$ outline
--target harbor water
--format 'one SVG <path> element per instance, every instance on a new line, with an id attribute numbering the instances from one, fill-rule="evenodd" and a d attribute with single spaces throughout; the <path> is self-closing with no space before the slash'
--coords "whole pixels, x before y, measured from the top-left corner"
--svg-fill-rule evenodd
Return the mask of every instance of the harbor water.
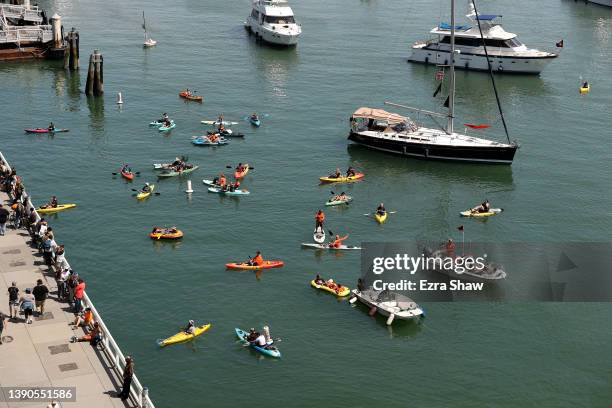
<path id="1" fill-rule="evenodd" d="M 135 358 L 137 375 L 158 407 L 242 406 L 253 403 L 267 407 L 333 405 L 402 407 L 513 406 L 610 406 L 609 365 L 612 305 L 601 303 L 425 303 L 428 316 L 422 325 L 400 323 L 388 329 L 383 320 L 308 286 L 316 273 L 353 287 L 360 272 L 359 253 L 330 254 L 300 249 L 300 243 L 311 241 L 315 213 L 333 192 L 345 191 L 355 198 L 350 207 L 326 209 L 326 226 L 335 233 L 351 235 L 346 242 L 461 239 L 457 227 L 464 224 L 466 240 L 500 242 L 609 241 L 612 227 L 609 160 L 612 41 L 612 9 L 567 0 L 478 2 L 481 13 L 502 13 L 504 26 L 528 46 L 554 50 L 556 41 L 565 40 L 561 55 L 538 76 L 496 76 L 511 136 L 521 144 L 512 166 L 467 165 L 409 160 L 348 145 L 348 117 L 359 106 L 382 107 L 385 100 L 440 111 L 445 97 L 431 98 L 437 84 L 434 67 L 406 63 L 413 42 L 427 37 L 429 29 L 448 17 L 448 1 L 294 1 L 292 7 L 304 30 L 298 47 L 283 50 L 257 44 L 241 26 L 251 7 L 248 0 L 162 2 L 158 0 L 82 2 L 39 1 L 48 12 L 59 12 L 67 29 L 74 26 L 80 31 L 81 72 L 64 72 L 61 62 L 0 63 L 3 122 L 0 149 L 22 177 L 35 203 L 44 203 L 52 194 L 79 207 L 48 218 L 74 269 L 86 279 L 88 293 L 123 350 Z M 490 123 L 493 127 L 478 135 L 505 140 L 488 74 L 459 71 L 457 75 L 456 123 Z M 238 199 L 209 194 L 201 181 L 241 161 L 255 167 L 242 183 L 252 194 Z M 241 123 L 233 129 L 248 135 L 219 148 L 195 148 L 189 139 L 206 131 L 199 121 L 222 114 Z M 234 328 L 260 327 L 268 324 L 284 356 L 281 360 L 265 359 L 236 343 Z M 190 175 L 195 193 L 186 195 L 187 178 L 156 181 L 151 163 L 171 160 L 181 154 L 201 168 Z M 84 97 L 87 57 L 96 47 L 104 55 L 104 98 Z M 192 343 L 160 349 L 154 341 L 176 333 L 189 319 L 212 324 L 211 330 Z M 258 273 L 226 271 L 223 264 L 253 256 L 260 249 L 266 259 L 284 259 L 286 267 Z M 367 174 L 363 182 L 350 185 L 319 186 L 317 177 L 350 165 Z M 485 222 L 461 219 L 458 213 L 486 198 L 505 212 Z M 179 243 L 154 242 L 147 236 L 154 225 L 177 225 L 186 235 Z M 24 135 L 23 128 L 46 127 L 50 121 L 71 131 L 53 136 Z M 147 126 L 166 111 L 178 126 L 165 135 Z M 393 213 L 382 227 L 365 215 L 382 201 Z M 160 194 L 140 203 L 131 195 L 147 181 L 155 183 Z M 131 184 L 112 174 L 125 162 L 141 174 Z M 157 47 L 142 49 L 142 10 Z M 183 101 L 177 93 L 187 87 L 204 95 L 204 104 Z M 256 110 L 262 117 L 262 127 L 252 129 L 244 118 Z M 578 95 L 581 79 L 591 83 L 590 95 Z M 468 5 L 458 1 L 459 21 Z M 124 105 L 115 104 L 116 93 L 122 92 Z"/>

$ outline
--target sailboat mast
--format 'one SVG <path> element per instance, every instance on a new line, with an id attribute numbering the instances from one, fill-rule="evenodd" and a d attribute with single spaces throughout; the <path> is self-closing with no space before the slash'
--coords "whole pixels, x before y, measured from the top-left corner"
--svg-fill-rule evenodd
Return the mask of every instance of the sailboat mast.
<path id="1" fill-rule="evenodd" d="M 142 25 L 144 32 L 144 39 L 146 42 L 147 38 L 146 23 L 145 17 L 145 13 L 143 10 L 143 25 Z"/>
<path id="2" fill-rule="evenodd" d="M 454 62 L 455 54 L 455 0 L 451 0 L 451 39 L 450 43 L 451 47 L 450 54 L 450 60 L 449 101 L 449 110 L 447 130 L 448 135 L 454 133 L 454 110 L 455 88 L 455 66 Z"/>

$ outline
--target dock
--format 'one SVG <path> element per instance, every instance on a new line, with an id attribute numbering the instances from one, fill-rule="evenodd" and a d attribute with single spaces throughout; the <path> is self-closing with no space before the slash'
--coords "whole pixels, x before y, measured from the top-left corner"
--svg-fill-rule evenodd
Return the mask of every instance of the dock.
<path id="1" fill-rule="evenodd" d="M 68 303 L 58 301 L 54 268 L 48 268 L 26 229 L 14 229 L 8 222 L 6 236 L 0 236 L 0 290 L 1 294 L 0 311 L 7 317 L 8 323 L 2 334 L 3 343 L 0 348 L 0 408 L 18 407 L 25 408 L 47 406 L 51 401 L 34 400 L 9 402 L 7 388 L 76 387 L 76 401 L 60 402 L 56 407 L 86 407 L 90 408 L 115 407 L 155 408 L 148 395 L 148 390 L 141 385 L 135 375 L 132 381 L 130 398 L 124 403 L 117 395 L 121 388 L 125 357 L 89 297 L 84 294 L 83 307 L 91 307 L 95 320 L 102 327 L 103 337 L 101 345 L 95 347 L 86 342 L 71 343 L 71 336 L 83 336 L 83 328 L 73 330 L 69 323 L 74 321 L 74 316 Z M 26 324 L 21 313 L 18 319 L 8 320 L 8 287 L 15 281 L 22 296 L 26 288 L 34 288 L 38 279 L 42 279 L 50 292 L 45 304 L 45 313 L 40 317 L 35 313 L 32 324 Z M 0 200 L 4 206 L 11 199 L 5 191 L 0 191 Z M 35 208 L 28 197 L 25 204 L 26 209 Z M 0 151 L 0 164 L 8 164 Z M 54 231 L 56 235 L 61 235 L 61 231 Z M 86 271 L 82 276 L 87 279 Z"/>

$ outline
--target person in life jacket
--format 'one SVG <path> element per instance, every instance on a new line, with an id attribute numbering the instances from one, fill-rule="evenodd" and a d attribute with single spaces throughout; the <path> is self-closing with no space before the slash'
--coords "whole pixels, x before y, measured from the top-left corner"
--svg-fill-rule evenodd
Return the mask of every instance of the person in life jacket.
<path id="1" fill-rule="evenodd" d="M 225 176 L 222 172 L 219 177 L 219 181 L 218 182 L 220 187 L 223 188 L 227 185 L 227 181 Z"/>
<path id="2" fill-rule="evenodd" d="M 454 256 L 454 254 L 456 246 L 453 240 L 452 239 L 448 239 L 447 244 L 446 242 L 445 247 L 448 256 Z"/>
<path id="3" fill-rule="evenodd" d="M 325 215 L 322 210 L 319 209 L 315 216 L 315 229 L 323 229 L 323 224 L 325 220 Z"/>
<path id="4" fill-rule="evenodd" d="M 339 168 L 337 168 L 334 173 L 330 174 L 330 177 L 333 178 L 339 178 L 343 175 L 342 174 Z"/>
<path id="5" fill-rule="evenodd" d="M 340 248 L 342 244 L 343 241 L 347 239 L 349 235 L 348 234 L 343 237 L 338 236 L 340 235 L 335 235 L 335 237 L 333 241 L 331 242 L 329 246 L 332 248 Z"/>
<path id="6" fill-rule="evenodd" d="M 490 201 L 486 200 L 479 205 L 475 207 L 470 211 L 473 213 L 484 213 L 489 212 L 491 207 L 489 202 Z"/>
<path id="7" fill-rule="evenodd" d="M 315 284 L 319 285 L 323 285 L 325 284 L 325 280 L 322 279 L 319 274 L 317 274 L 314 280 Z"/>
<path id="8" fill-rule="evenodd" d="M 382 215 L 384 215 L 386 212 L 386 210 L 384 206 L 384 203 L 380 203 L 376 210 L 377 214 Z"/>
<path id="9" fill-rule="evenodd" d="M 346 176 L 349 177 L 355 176 L 356 174 L 356 173 L 355 169 L 351 166 L 349 166 L 346 172 Z"/>
<path id="10" fill-rule="evenodd" d="M 188 325 L 182 330 L 187 334 L 194 334 L 195 330 L 195 324 L 194 320 L 189 320 Z"/>
<path id="11" fill-rule="evenodd" d="M 264 261 L 260 251 L 257 251 L 255 257 L 251 258 L 248 263 L 251 266 L 259 266 L 263 265 Z"/>
<path id="12" fill-rule="evenodd" d="M 245 340 L 246 340 L 250 343 L 254 342 L 259 336 L 260 334 L 253 328 L 252 327 L 249 331 L 249 333 L 246 337 Z"/>

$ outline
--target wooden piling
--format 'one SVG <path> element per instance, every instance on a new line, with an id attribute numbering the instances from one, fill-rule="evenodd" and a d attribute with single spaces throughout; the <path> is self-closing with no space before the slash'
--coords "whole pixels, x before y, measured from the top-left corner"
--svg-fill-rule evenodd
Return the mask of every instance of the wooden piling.
<path id="1" fill-rule="evenodd" d="M 95 49 L 93 54 L 90 55 L 86 88 L 86 95 L 100 96 L 104 93 L 103 80 L 103 57 L 99 50 Z"/>
<path id="2" fill-rule="evenodd" d="M 78 70 L 80 66 L 79 57 L 79 32 L 74 30 L 74 26 L 66 37 L 67 42 L 68 46 L 68 50 L 67 57 L 65 61 L 65 68 L 72 70 Z"/>

